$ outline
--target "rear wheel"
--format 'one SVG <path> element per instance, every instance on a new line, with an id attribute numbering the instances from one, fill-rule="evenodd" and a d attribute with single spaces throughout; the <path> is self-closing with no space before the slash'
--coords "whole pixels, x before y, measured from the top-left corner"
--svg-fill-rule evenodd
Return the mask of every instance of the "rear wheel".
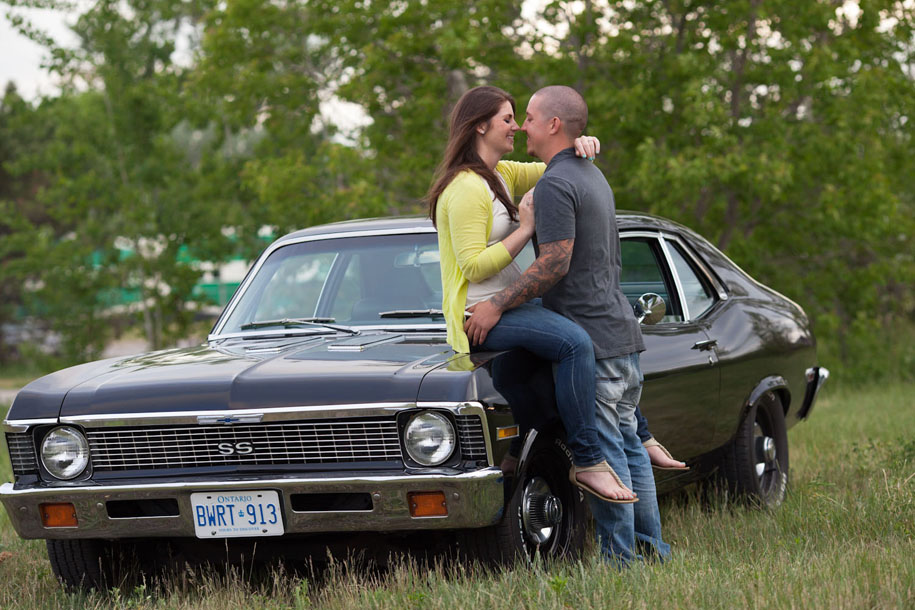
<path id="1" fill-rule="evenodd" d="M 783 502 L 787 488 L 789 463 L 787 432 L 781 400 L 774 393 L 768 392 L 750 408 L 741 424 L 734 442 L 724 452 L 721 471 L 729 489 L 764 507 L 776 507 Z"/>
<path id="2" fill-rule="evenodd" d="M 462 531 L 459 537 L 459 544 L 465 555 L 489 563 L 504 564 L 519 559 L 530 561 L 538 554 L 542 557 L 575 557 L 580 554 L 586 540 L 587 507 L 582 494 L 568 479 L 571 462 L 568 449 L 562 439 L 544 434 L 536 440 L 529 454 L 501 521 L 497 524 L 488 528 Z"/>

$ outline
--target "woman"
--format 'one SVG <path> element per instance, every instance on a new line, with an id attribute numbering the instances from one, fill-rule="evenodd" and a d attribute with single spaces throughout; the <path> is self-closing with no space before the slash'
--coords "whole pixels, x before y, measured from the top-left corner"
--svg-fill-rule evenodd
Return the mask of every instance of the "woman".
<path id="1" fill-rule="evenodd" d="M 522 273 L 513 260 L 534 234 L 532 195 L 526 194 L 519 207 L 514 204 L 514 194 L 529 191 L 544 172 L 545 164 L 501 161 L 501 157 L 513 150 L 514 134 L 519 128 L 514 118 L 515 102 L 507 92 L 487 85 L 465 92 L 452 112 L 449 139 L 445 154 L 427 198 L 431 217 L 438 230 L 444 295 L 443 306 L 450 345 L 459 353 L 471 351 L 463 326 L 465 309 L 501 290 Z M 619 503 L 637 502 L 635 494 L 623 484 L 603 458 L 597 440 L 595 417 L 595 363 L 591 339 L 584 330 L 566 318 L 534 303 L 528 303 L 505 313 L 479 348 L 489 350 L 525 349 L 539 357 L 557 363 L 555 375 L 556 400 L 573 456 L 572 482 L 603 500 Z M 580 156 L 592 156 L 596 146 L 592 138 L 582 137 L 575 141 Z"/>

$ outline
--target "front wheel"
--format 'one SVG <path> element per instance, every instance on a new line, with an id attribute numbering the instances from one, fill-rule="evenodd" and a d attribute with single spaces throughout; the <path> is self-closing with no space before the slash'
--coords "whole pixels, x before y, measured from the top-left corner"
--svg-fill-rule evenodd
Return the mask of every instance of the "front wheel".
<path id="1" fill-rule="evenodd" d="M 487 563 L 504 564 L 517 560 L 530 561 L 535 557 L 577 557 L 582 551 L 586 537 L 586 526 L 589 513 L 582 492 L 570 483 L 568 476 L 571 465 L 570 452 L 561 438 L 547 434 L 538 437 L 526 459 L 513 493 L 500 522 L 492 527 L 460 532 L 459 543 L 465 555 Z"/>
<path id="2" fill-rule="evenodd" d="M 48 556 L 53 572 L 61 583 L 70 591 L 103 591 L 138 580 L 144 572 L 150 570 L 151 562 L 141 563 L 142 556 L 148 554 L 139 552 L 137 546 L 130 542 L 118 542 L 96 539 L 84 539 L 62 540 L 48 539 L 46 543 Z"/>
<path id="3" fill-rule="evenodd" d="M 729 489 L 764 507 L 771 508 L 779 506 L 784 500 L 788 479 L 789 459 L 787 434 L 782 403 L 776 394 L 768 392 L 749 409 L 739 428 L 733 443 L 725 449 L 721 471 Z"/>

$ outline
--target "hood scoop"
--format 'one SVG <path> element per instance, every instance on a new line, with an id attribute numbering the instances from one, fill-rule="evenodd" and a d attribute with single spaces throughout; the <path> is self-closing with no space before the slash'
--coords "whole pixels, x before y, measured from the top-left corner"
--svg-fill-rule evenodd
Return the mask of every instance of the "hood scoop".
<path id="1" fill-rule="evenodd" d="M 364 351 L 365 349 L 387 343 L 399 342 L 403 339 L 403 335 L 375 335 L 366 337 L 357 336 L 337 341 L 327 346 L 327 351 L 340 352 L 357 352 Z"/>

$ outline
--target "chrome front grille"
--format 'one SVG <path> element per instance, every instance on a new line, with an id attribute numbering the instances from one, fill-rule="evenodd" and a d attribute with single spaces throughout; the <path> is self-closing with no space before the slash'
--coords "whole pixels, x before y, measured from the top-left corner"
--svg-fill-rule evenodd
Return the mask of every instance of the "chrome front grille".
<path id="1" fill-rule="evenodd" d="M 461 448 L 462 458 L 466 460 L 485 460 L 487 456 L 483 427 L 479 416 L 475 415 L 457 415 L 456 420 Z"/>
<path id="2" fill-rule="evenodd" d="M 31 434 L 25 433 L 15 434 L 7 432 L 6 437 L 13 473 L 17 476 L 29 474 L 33 474 L 38 473 L 37 460 Z"/>
<path id="3" fill-rule="evenodd" d="M 230 465 L 313 464 L 402 460 L 397 424 L 393 419 L 364 419 L 351 421 L 324 421 L 226 426 L 222 425 L 149 428 L 126 428 L 91 430 L 87 432 L 93 468 L 97 471 L 120 471 Z"/>

